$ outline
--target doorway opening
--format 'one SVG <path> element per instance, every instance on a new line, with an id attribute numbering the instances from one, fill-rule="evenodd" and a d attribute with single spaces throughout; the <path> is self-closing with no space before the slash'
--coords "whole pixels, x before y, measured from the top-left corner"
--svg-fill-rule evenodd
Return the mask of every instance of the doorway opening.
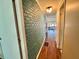
<path id="1" fill-rule="evenodd" d="M 59 40 L 59 38 L 61 34 L 59 34 L 63 29 L 60 31 L 61 27 L 60 28 L 61 24 L 59 22 L 60 19 L 61 21 L 60 17 L 60 13 L 57 12 L 60 12 L 60 9 L 62 4 L 62 3 L 60 3 L 62 1 L 59 1 L 55 0 L 57 1 L 49 0 L 23 0 L 23 4 L 24 18 L 25 28 L 27 41 L 28 57 L 30 59 L 36 59 L 34 58 L 39 59 L 55 59 L 60 58 L 61 54 L 60 49 L 59 47 L 58 49 L 60 41 L 61 41 L 63 40 Z M 58 18 L 59 20 L 56 19 Z M 59 4 L 60 4 L 61 4 L 60 6 Z M 41 47 L 43 48 L 40 48 Z M 41 57 L 42 56 L 44 57 Z"/>

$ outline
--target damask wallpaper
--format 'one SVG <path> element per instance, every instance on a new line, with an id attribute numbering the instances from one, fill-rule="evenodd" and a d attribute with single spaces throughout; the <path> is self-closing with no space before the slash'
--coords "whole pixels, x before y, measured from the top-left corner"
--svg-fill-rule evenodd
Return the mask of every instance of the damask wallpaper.
<path id="1" fill-rule="evenodd" d="M 45 29 L 44 18 L 40 9 L 36 1 L 37 0 L 23 0 L 23 4 L 24 18 L 25 24 L 26 36 L 27 40 L 28 54 L 28 58 L 31 59 L 36 59 L 36 57 L 41 46 L 45 35 Z"/>

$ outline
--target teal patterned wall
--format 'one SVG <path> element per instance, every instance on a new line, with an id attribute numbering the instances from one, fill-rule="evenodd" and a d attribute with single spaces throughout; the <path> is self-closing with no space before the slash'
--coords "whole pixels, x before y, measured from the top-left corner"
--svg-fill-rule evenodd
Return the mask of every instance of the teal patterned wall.
<path id="1" fill-rule="evenodd" d="M 36 59 L 36 57 L 41 46 L 44 39 L 44 34 L 45 36 L 44 32 L 45 34 L 44 29 L 45 31 L 44 27 L 45 29 L 44 22 L 44 18 L 40 9 L 36 1 L 37 0 L 23 0 L 23 4 L 24 16 L 25 22 L 26 36 L 27 40 L 28 54 L 28 58 L 31 59 Z"/>

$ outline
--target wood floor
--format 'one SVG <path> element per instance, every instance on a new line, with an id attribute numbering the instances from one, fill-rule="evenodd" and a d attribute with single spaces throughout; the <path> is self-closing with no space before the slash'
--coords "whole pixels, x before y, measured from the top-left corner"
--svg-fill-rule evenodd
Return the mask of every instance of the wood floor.
<path id="1" fill-rule="evenodd" d="M 38 59 L 60 59 L 61 55 L 61 54 L 57 48 L 56 47 L 56 42 L 53 40 L 49 38 L 48 38 L 43 47 Z"/>

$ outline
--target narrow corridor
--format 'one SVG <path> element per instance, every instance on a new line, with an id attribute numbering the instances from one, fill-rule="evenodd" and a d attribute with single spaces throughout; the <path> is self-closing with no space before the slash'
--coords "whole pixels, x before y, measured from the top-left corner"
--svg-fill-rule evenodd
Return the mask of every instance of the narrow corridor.
<path id="1" fill-rule="evenodd" d="M 59 54 L 60 52 L 57 50 L 57 47 L 56 47 L 56 42 L 53 40 L 52 39 L 49 39 L 46 42 L 43 47 L 40 54 L 38 59 L 60 59 L 61 55 Z M 58 52 L 59 52 L 59 53 Z"/>
<path id="2" fill-rule="evenodd" d="M 45 42 L 40 54 L 38 59 L 60 59 L 60 54 L 58 54 L 58 52 L 61 53 L 57 50 L 55 38 L 56 36 L 56 30 L 48 30 L 48 38 L 46 40 L 46 42 Z"/>
<path id="3" fill-rule="evenodd" d="M 0 0 L 0 59 L 79 59 L 79 0 Z"/>

